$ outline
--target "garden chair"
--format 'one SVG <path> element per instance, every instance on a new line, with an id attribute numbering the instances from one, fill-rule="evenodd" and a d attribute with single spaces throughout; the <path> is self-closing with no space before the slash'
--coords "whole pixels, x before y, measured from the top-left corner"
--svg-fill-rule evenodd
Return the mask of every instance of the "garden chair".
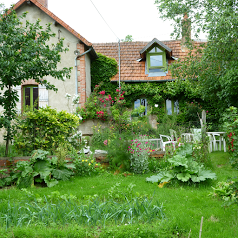
<path id="1" fill-rule="evenodd" d="M 224 152 L 226 152 L 226 145 L 223 137 L 218 133 L 217 134 L 215 133 L 212 134 L 213 138 L 213 145 L 214 151 L 217 151 L 218 150 L 218 146 L 219 144 L 219 149 L 221 152 L 221 148 L 223 142 Z"/>
<path id="2" fill-rule="evenodd" d="M 213 149 L 213 136 L 210 134 L 208 134 L 209 140 L 209 153 L 211 153 Z"/>
<path id="3" fill-rule="evenodd" d="M 190 133 L 183 133 L 181 134 L 182 142 L 192 142 L 193 140 L 194 134 Z"/>
<path id="4" fill-rule="evenodd" d="M 202 138 L 201 129 L 192 129 L 192 133 L 195 135 L 193 135 L 193 139 L 196 143 L 197 142 L 201 141 Z"/>
<path id="5" fill-rule="evenodd" d="M 164 150 L 165 152 L 166 145 L 171 144 L 173 147 L 175 151 L 175 145 L 177 141 L 173 141 L 173 140 L 170 136 L 164 135 L 160 135 L 160 146 L 163 152 Z"/>
<path id="6" fill-rule="evenodd" d="M 172 139 L 172 140 L 177 142 L 177 134 L 175 130 L 171 129 L 169 129 L 170 135 Z"/>

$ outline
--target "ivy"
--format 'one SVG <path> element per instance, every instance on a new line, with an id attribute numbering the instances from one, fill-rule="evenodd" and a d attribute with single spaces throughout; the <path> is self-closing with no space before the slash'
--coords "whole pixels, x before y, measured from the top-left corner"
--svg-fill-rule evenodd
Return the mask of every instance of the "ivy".
<path id="1" fill-rule="evenodd" d="M 97 53 L 99 57 L 91 63 L 91 91 L 93 91 L 96 85 L 98 85 L 103 82 L 104 85 L 106 85 L 105 89 L 105 93 L 107 94 L 114 95 L 118 86 L 117 83 L 112 83 L 110 79 L 118 73 L 118 67 L 117 62 L 114 58 L 110 58 L 100 53 Z"/>

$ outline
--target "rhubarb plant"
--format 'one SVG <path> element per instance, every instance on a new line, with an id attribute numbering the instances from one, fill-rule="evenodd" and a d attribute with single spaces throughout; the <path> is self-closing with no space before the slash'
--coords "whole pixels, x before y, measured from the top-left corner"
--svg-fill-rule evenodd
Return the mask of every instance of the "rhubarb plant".
<path id="1" fill-rule="evenodd" d="M 191 182 L 198 183 L 204 181 L 208 179 L 216 179 L 216 174 L 212 172 L 212 171 L 205 168 L 204 165 L 199 163 L 194 160 L 196 159 L 192 156 L 193 154 L 192 145 L 190 144 L 185 144 L 178 149 L 180 150 L 177 150 L 175 155 L 168 159 L 168 166 L 166 170 L 161 171 L 156 175 L 151 176 L 146 178 L 146 181 L 154 183 L 158 183 L 169 182 L 172 180 L 176 180 L 176 179 L 183 182 Z"/>

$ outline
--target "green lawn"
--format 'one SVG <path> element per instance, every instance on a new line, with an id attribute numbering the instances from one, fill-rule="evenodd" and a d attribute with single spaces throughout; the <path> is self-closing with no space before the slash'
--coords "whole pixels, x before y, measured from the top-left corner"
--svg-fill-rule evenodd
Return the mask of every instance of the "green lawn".
<path id="1" fill-rule="evenodd" d="M 148 183 L 144 179 L 150 175 L 132 175 L 126 177 L 122 175 L 114 175 L 108 172 L 92 177 L 80 177 L 71 179 L 71 181 L 61 182 L 57 185 L 51 188 L 34 187 L 26 191 L 22 191 L 14 187 L 0 190 L 0 201 L 1 199 L 0 211 L 1 219 L 5 218 L 5 222 L 0 229 L 0 237 L 113 237 L 199 237 L 201 218 L 203 217 L 202 238 L 233 238 L 238 237 L 238 206 L 235 204 L 227 207 L 223 205 L 222 201 L 209 195 L 213 191 L 212 186 L 215 187 L 218 181 L 226 181 L 228 177 L 233 177 L 237 176 L 237 172 L 230 167 L 228 163 L 228 154 L 221 152 L 212 152 L 211 156 L 213 167 L 213 171 L 217 173 L 218 180 L 194 185 L 174 184 L 159 188 L 156 184 Z M 108 201 L 114 201 L 113 205 L 116 209 L 120 209 L 115 206 L 126 203 L 125 194 L 129 202 L 136 198 L 136 203 L 145 204 L 146 198 L 149 202 L 152 198 L 152 205 L 159 204 L 163 211 L 164 219 L 158 214 L 149 222 L 140 218 L 132 220 L 132 225 L 126 219 L 108 220 L 104 225 L 101 221 L 99 216 L 96 225 L 88 223 L 81 224 L 73 219 L 64 221 L 64 213 L 72 204 L 72 209 L 76 206 L 86 206 L 87 210 L 96 200 L 98 204 L 96 210 L 103 204 Z M 13 225 L 6 229 L 7 218 L 3 211 L 9 214 L 9 207 L 15 208 L 16 213 L 24 207 L 30 206 L 36 203 L 41 208 L 47 204 L 49 209 L 56 207 L 59 211 L 58 219 L 50 221 L 43 220 L 39 221 L 38 218 L 26 217 L 18 218 L 17 222 L 18 226 Z M 21 220 L 33 220 L 28 226 L 21 226 Z M 42 210 L 41 216 L 45 216 L 47 210 Z M 66 217 L 72 217 L 69 211 Z M 32 216 L 37 215 L 31 212 Z"/>

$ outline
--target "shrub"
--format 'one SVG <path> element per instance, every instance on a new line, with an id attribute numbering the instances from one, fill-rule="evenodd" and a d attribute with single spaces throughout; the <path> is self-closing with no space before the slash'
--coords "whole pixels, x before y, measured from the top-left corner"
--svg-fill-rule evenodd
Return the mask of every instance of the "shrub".
<path id="1" fill-rule="evenodd" d="M 230 161 L 233 167 L 237 169 L 238 169 L 238 141 L 237 137 L 238 133 L 238 111 L 236 107 L 229 107 L 223 115 L 223 127 L 226 133 L 227 133 L 227 137 L 226 139 L 228 143 L 228 150 L 230 154 Z"/>
<path id="2" fill-rule="evenodd" d="M 18 118 L 15 125 L 16 133 L 14 137 L 14 145 L 17 150 L 25 155 L 29 155 L 34 150 L 39 149 L 43 149 L 48 151 L 53 152 L 54 148 L 58 148 L 59 144 L 66 143 L 70 137 L 74 132 L 74 130 L 78 127 L 79 123 L 79 118 L 72 114 L 65 111 L 58 111 L 49 107 L 44 108 L 40 108 L 39 110 L 30 111 L 22 114 Z"/>

